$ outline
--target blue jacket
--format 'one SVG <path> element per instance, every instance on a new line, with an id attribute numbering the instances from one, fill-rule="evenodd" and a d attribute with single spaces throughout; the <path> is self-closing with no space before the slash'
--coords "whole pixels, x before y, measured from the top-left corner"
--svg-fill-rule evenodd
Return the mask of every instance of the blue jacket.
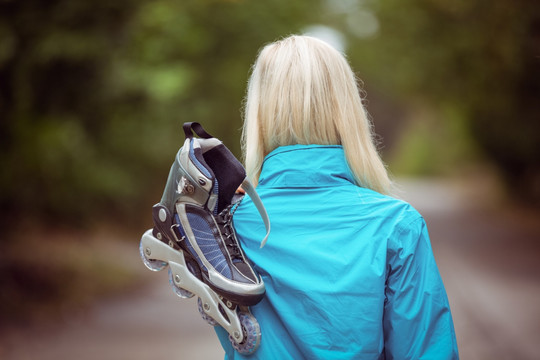
<path id="1" fill-rule="evenodd" d="M 216 331 L 226 354 L 225 359 L 339 359 L 459 359 L 452 318 L 445 290 L 434 259 L 425 222 L 419 213 L 407 203 L 355 185 L 341 146 L 293 145 L 278 148 L 266 157 L 257 189 L 269 214 L 272 230 L 266 246 L 259 250 L 259 242 L 265 235 L 264 226 L 252 202 L 246 196 L 234 214 L 234 222 L 240 242 L 266 284 L 266 298 L 250 309 L 260 324 L 262 336 L 260 348 L 249 358 L 234 352 L 225 330 L 217 326 Z"/>

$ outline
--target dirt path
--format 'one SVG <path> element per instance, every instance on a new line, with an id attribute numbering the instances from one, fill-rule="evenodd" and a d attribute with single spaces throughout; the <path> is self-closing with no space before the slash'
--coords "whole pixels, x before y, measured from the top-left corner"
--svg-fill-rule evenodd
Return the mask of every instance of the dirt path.
<path id="1" fill-rule="evenodd" d="M 404 198 L 411 202 L 426 218 L 435 254 L 451 303 L 461 356 L 464 360 L 511 359 L 530 360 L 537 359 L 540 352 L 540 271 L 537 265 L 540 252 L 540 225 L 534 215 L 492 209 L 481 188 L 473 190 L 452 183 L 416 180 L 403 182 Z M 62 317 L 57 323 L 30 330 L 15 330 L 3 338 L 0 347 L 0 359 L 12 360 L 33 359 L 49 360 L 56 359 L 126 359 L 133 360 L 154 359 L 223 359 L 223 353 L 211 327 L 201 320 L 197 311 L 195 299 L 185 300 L 177 298 L 169 288 L 166 272 L 151 275 L 156 280 L 135 292 L 104 301 L 81 313 Z M 133 256 L 138 257 L 136 246 L 133 247 Z"/>
<path id="2" fill-rule="evenodd" d="M 211 326 L 207 325 L 199 316 L 195 299 L 180 299 L 171 290 L 168 284 L 166 271 L 154 275 L 157 280 L 129 296 L 123 295 L 115 299 L 104 301 L 81 313 L 73 314 L 69 319 L 66 315 L 55 324 L 43 325 L 29 332 L 20 330 L 10 334 L 8 339 L 3 339 L 6 344 L 0 353 L 0 359 L 24 360 L 51 360 L 66 359 L 89 360 L 106 360 L 127 359 L 131 360 L 190 359 L 223 359 L 223 352 Z"/>

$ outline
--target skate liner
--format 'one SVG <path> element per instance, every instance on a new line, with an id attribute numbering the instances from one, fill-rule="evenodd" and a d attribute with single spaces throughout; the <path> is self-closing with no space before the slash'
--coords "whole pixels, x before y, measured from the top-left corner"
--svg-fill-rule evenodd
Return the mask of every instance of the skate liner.
<path id="1" fill-rule="evenodd" d="M 264 297 L 265 291 L 263 280 L 256 274 L 238 242 L 232 221 L 233 214 L 241 199 L 235 192 L 241 186 L 252 199 L 262 218 L 267 232 L 261 243 L 262 248 L 269 235 L 270 223 L 263 205 L 253 186 L 246 177 L 245 169 L 221 141 L 208 134 L 199 123 L 192 122 L 182 125 L 186 138 L 172 165 L 161 201 L 152 208 L 154 227 L 143 234 L 140 244 L 140 254 L 144 263 L 150 270 L 159 271 L 169 265 L 169 281 L 175 293 L 182 298 L 198 297 L 198 309 L 204 319 L 213 326 L 220 325 L 229 333 L 229 338 L 235 349 L 244 354 L 252 354 L 259 345 L 261 336 L 258 323 L 249 310 L 249 306 L 257 304 Z"/>

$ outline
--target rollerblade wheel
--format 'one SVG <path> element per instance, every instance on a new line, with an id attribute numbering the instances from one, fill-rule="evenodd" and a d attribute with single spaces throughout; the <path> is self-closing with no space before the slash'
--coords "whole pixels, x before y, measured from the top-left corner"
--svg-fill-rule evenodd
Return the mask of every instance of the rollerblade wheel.
<path id="1" fill-rule="evenodd" d="M 176 284 L 180 279 L 177 275 L 173 275 L 171 268 L 169 268 L 168 272 L 169 282 L 175 294 L 182 298 L 190 298 L 194 296 L 195 295 L 191 292 L 180 287 Z"/>
<path id="2" fill-rule="evenodd" d="M 149 270 L 154 271 L 160 271 L 164 269 L 167 265 L 167 263 L 163 261 L 160 260 L 148 259 L 146 252 L 150 252 L 150 249 L 143 249 L 143 248 L 142 240 L 139 247 L 140 255 L 140 256 L 144 264 Z"/>
<path id="3" fill-rule="evenodd" d="M 238 313 L 244 337 L 243 341 L 240 343 L 236 342 L 233 337 L 229 334 L 229 339 L 234 348 L 240 353 L 245 354 L 251 354 L 255 352 L 259 346 L 261 338 L 260 327 L 257 321 L 254 316 L 249 313 L 243 312 Z"/>
<path id="4" fill-rule="evenodd" d="M 201 298 L 199 297 L 197 301 L 198 303 L 198 310 L 201 316 L 209 325 L 213 326 L 217 326 L 218 324 L 216 320 L 215 320 L 205 312 Z"/>

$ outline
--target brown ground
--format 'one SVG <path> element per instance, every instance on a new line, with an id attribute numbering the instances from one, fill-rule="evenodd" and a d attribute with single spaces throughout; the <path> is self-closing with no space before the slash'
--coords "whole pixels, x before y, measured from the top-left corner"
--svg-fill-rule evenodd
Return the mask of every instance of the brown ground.
<path id="1" fill-rule="evenodd" d="M 435 255 L 448 293 L 453 313 L 461 358 L 466 360 L 511 359 L 529 360 L 537 359 L 540 352 L 540 270 L 538 263 L 540 252 L 540 217 L 538 213 L 496 206 L 492 193 L 482 184 L 462 186 L 452 181 L 403 181 L 404 196 L 426 217 Z M 146 271 L 141 265 L 141 274 L 148 274 L 138 290 L 103 300 L 80 311 L 67 311 L 55 321 L 30 328 L 16 327 L 5 332 L 0 341 L 0 359 L 12 360 L 31 359 L 131 359 L 218 359 L 224 356 L 211 327 L 199 318 L 195 299 L 185 300 L 177 298 L 169 288 L 166 272 L 154 274 Z M 137 245 L 124 249 L 131 262 L 139 262 Z"/>

